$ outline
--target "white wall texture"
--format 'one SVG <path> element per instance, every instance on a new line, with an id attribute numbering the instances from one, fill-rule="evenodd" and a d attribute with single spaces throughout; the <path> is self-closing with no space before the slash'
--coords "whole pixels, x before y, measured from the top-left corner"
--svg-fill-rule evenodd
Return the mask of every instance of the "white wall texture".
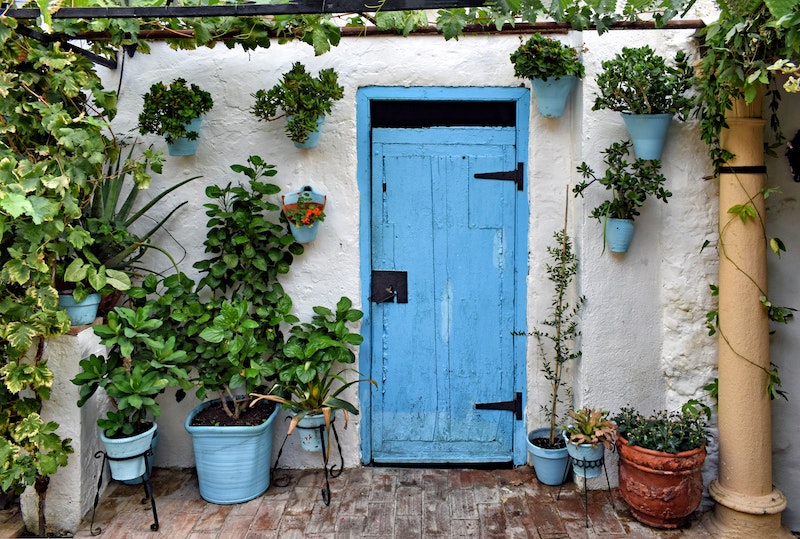
<path id="1" fill-rule="evenodd" d="M 240 180 L 228 167 L 256 153 L 278 167 L 274 182 L 289 190 L 307 183 L 328 194 L 327 218 L 316 241 L 296 260 L 284 282 L 300 317 L 309 318 L 313 304 L 332 305 L 342 294 L 353 298 L 359 307 L 363 277 L 359 271 L 359 195 L 356 180 L 356 90 L 364 86 L 518 86 L 508 57 L 520 41 L 516 35 L 476 35 L 449 42 L 438 36 L 346 38 L 329 53 L 316 58 L 308 45 L 293 43 L 247 53 L 219 46 L 212 50 L 176 51 L 157 43 L 150 54 L 125 59 L 124 69 L 100 71 L 108 88 L 120 88 L 119 113 L 113 124 L 117 133 L 134 135 L 142 96 L 153 82 L 183 77 L 213 93 L 215 108 L 206 116 L 197 156 L 169 158 L 163 174 L 153 182 L 153 192 L 182 178 L 200 174 L 205 178 L 179 190 L 159 210 L 165 212 L 180 200 L 190 201 L 171 222 L 171 233 L 187 254 L 180 267 L 192 275 L 191 264 L 202 256 L 204 186 Z M 585 200 L 570 197 L 569 226 L 581 264 L 577 290 L 588 298 L 581 321 L 583 358 L 571 368 L 576 403 L 615 410 L 630 403 L 643 411 L 678 407 L 689 398 L 703 397 L 702 386 L 715 378 L 716 338 L 705 335 L 705 313 L 715 305 L 707 286 L 716 282 L 717 183 L 703 178 L 711 172 L 706 148 L 700 141 L 696 121 L 673 122 L 663 160 L 663 170 L 673 195 L 668 204 L 649 200 L 637 221 L 632 247 L 625 256 L 603 251 L 601 225 L 587 214 L 606 194 L 598 188 L 588 189 Z M 565 190 L 579 179 L 574 167 L 586 160 L 596 171 L 602 170 L 602 150 L 614 141 L 628 138 L 618 113 L 591 110 L 599 64 L 625 46 L 648 43 L 663 55 L 673 56 L 678 48 L 692 50 L 692 31 L 613 31 L 602 36 L 588 32 L 560 36 L 575 45 L 586 43 L 587 77 L 574 93 L 562 119 L 543 119 L 532 105 L 528 171 L 530 214 L 528 296 L 528 330 L 546 317 L 552 294 L 544 270 L 546 247 L 563 221 Z M 323 67 L 335 67 L 345 88 L 345 98 L 334 105 L 317 149 L 297 150 L 283 133 L 283 122 L 259 122 L 248 112 L 255 89 L 271 87 L 295 60 L 304 62 L 312 73 Z M 776 483 L 789 496 L 788 525 L 800 529 L 800 515 L 790 508 L 800 499 L 800 475 L 787 451 L 799 442 L 791 424 L 797 413 L 799 369 L 791 359 L 800 339 L 800 330 L 790 325 L 776 333 L 773 352 L 791 400 L 775 404 Z M 770 165 L 770 182 L 783 186 L 783 193 L 770 199 L 770 228 L 783 238 L 791 251 L 771 267 L 770 277 L 781 302 L 791 305 L 797 292 L 797 237 L 791 224 L 800 209 L 782 156 Z M 179 405 L 165 396 L 156 466 L 192 466 L 192 445 L 181 424 L 196 402 L 191 398 Z M 530 430 L 545 422 L 538 409 L 548 398 L 534 342 L 529 344 L 527 424 Z M 360 463 L 358 418 L 351 418 L 350 429 L 341 433 L 346 467 Z M 292 441 L 282 456 L 282 466 L 318 466 L 317 460 L 294 450 Z M 148 135 L 140 139 L 166 151 L 163 140 Z M 180 250 L 170 238 L 162 237 L 163 245 L 177 255 Z M 796 130 L 800 121 L 796 112 L 787 122 Z M 709 478 L 716 475 L 713 456 L 707 468 Z M 165 270 L 164 259 L 151 262 L 154 269 Z M 277 427 L 276 444 L 282 442 L 284 429 Z M 700 252 L 707 238 L 713 245 Z"/>

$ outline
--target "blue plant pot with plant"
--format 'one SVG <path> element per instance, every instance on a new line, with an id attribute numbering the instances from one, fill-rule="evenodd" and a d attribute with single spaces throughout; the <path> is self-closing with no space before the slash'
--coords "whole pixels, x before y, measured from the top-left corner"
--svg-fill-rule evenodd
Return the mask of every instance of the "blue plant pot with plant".
<path id="1" fill-rule="evenodd" d="M 315 240 L 319 229 L 319 223 L 325 219 L 326 195 L 316 191 L 310 185 L 306 185 L 297 190 L 283 196 L 283 212 L 289 224 L 290 231 L 298 243 L 307 243 Z"/>
<path id="2" fill-rule="evenodd" d="M 320 116 L 317 120 L 316 125 L 316 131 L 311 131 L 305 140 L 301 142 L 294 141 L 295 148 L 305 149 L 309 149 L 316 148 L 318 144 L 321 137 L 321 128 L 324 122 L 324 116 Z M 287 121 L 291 120 L 291 116 L 287 116 Z"/>
<path id="3" fill-rule="evenodd" d="M 74 297 L 70 294 L 59 294 L 58 305 L 66 310 L 72 325 L 85 325 L 93 323 L 96 317 L 101 298 L 101 294 L 97 293 L 91 293 L 82 302 L 75 302 Z"/>
<path id="4" fill-rule="evenodd" d="M 569 462 L 569 455 L 566 447 L 554 449 L 547 449 L 537 446 L 531 442 L 537 438 L 549 438 L 550 428 L 540 428 L 532 431 L 528 434 L 527 441 L 528 454 L 530 454 L 536 476 L 539 481 L 544 484 L 553 486 L 562 484 L 567 476 L 567 469 Z"/>
<path id="5" fill-rule="evenodd" d="M 596 446 L 592 446 L 592 444 L 578 444 L 567 442 L 567 451 L 573 462 L 573 469 L 576 475 L 585 478 L 593 478 L 599 476 L 603 467 L 604 447 L 601 443 Z"/>
<path id="6" fill-rule="evenodd" d="M 199 136 L 192 140 L 186 137 L 181 137 L 167 143 L 169 156 L 188 156 L 195 155 L 199 140 Z M 198 117 L 185 124 L 185 128 L 187 132 L 199 132 L 202 122 L 202 117 Z"/>
<path id="7" fill-rule="evenodd" d="M 638 159 L 653 160 L 660 160 L 662 155 L 673 114 L 639 114 L 621 113 L 632 141 L 635 155 Z"/>
<path id="8" fill-rule="evenodd" d="M 606 241 L 610 251 L 618 253 L 626 253 L 631 242 L 634 232 L 634 221 L 630 219 L 608 218 L 605 224 L 605 231 Z"/>
<path id="9" fill-rule="evenodd" d="M 539 113 L 544 117 L 551 118 L 557 118 L 562 116 L 566 107 L 567 100 L 578 78 L 574 76 L 567 75 L 559 78 L 537 79 L 531 79 L 531 82 L 536 100 Z"/>

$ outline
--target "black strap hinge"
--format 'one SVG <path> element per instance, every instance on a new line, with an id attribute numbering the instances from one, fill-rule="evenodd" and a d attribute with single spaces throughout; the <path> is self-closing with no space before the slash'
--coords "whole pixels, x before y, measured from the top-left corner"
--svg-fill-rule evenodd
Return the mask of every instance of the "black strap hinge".
<path id="1" fill-rule="evenodd" d="M 510 411 L 514 413 L 516 420 L 522 420 L 522 392 L 516 392 L 514 400 L 488 403 L 477 403 L 474 405 L 475 409 L 484 410 L 497 410 Z"/>
<path id="2" fill-rule="evenodd" d="M 523 191 L 524 185 L 524 168 L 523 163 L 518 163 L 516 170 L 510 171 L 491 172 L 485 173 L 477 173 L 473 175 L 477 179 L 485 179 L 509 181 L 513 181 L 516 185 L 518 191 Z"/>

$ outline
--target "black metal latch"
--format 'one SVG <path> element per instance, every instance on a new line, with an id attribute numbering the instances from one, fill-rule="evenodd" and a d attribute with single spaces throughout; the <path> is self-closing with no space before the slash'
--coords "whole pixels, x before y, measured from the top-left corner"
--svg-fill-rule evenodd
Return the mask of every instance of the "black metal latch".
<path id="1" fill-rule="evenodd" d="M 373 270 L 372 276 L 370 301 L 376 303 L 386 303 L 391 302 L 404 303 L 408 303 L 407 271 L 393 271 Z"/>
<path id="2" fill-rule="evenodd" d="M 489 403 L 475 403 L 475 409 L 486 410 L 499 410 L 510 411 L 514 413 L 516 420 L 522 420 L 522 392 L 516 392 L 514 400 Z"/>
<path id="3" fill-rule="evenodd" d="M 524 184 L 524 170 L 523 163 L 518 163 L 516 170 L 510 171 L 479 173 L 474 174 L 475 179 L 489 179 L 496 180 L 513 181 L 516 185 L 518 191 L 522 191 Z"/>

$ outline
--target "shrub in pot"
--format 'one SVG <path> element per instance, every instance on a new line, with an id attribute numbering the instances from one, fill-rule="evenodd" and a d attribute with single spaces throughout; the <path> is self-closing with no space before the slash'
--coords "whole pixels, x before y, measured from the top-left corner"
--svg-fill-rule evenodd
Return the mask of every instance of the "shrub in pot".
<path id="1" fill-rule="evenodd" d="M 577 169 L 584 179 L 573 188 L 574 196 L 583 196 L 586 189 L 595 182 L 611 191 L 612 199 L 604 201 L 592 210 L 591 216 L 602 222 L 604 226 L 604 245 L 607 241 L 611 252 L 626 252 L 633 235 L 633 221 L 648 197 L 654 197 L 665 202 L 673 194 L 664 187 L 666 179 L 660 171 L 660 163 L 638 158 L 631 162 L 629 158 L 631 142 L 626 141 L 613 143 L 603 151 L 606 168 L 605 173 L 601 176 L 596 175 L 593 169 L 584 161 Z"/>
<path id="2" fill-rule="evenodd" d="M 343 98 L 345 89 L 338 83 L 338 75 L 333 68 L 321 69 L 317 77 L 313 77 L 302 63 L 294 62 L 290 70 L 282 75 L 282 79 L 270 89 L 259 89 L 252 95 L 256 100 L 250 111 L 261 120 L 272 121 L 286 116 L 287 120 L 285 130 L 286 135 L 300 148 L 311 148 L 317 145 L 320 128 L 324 117 L 331 113 L 333 103 Z"/>
<path id="3" fill-rule="evenodd" d="M 524 42 L 509 56 L 514 68 L 515 76 L 519 78 L 530 79 L 537 101 L 537 108 L 543 117 L 560 117 L 563 113 L 569 95 L 576 82 L 584 77 L 585 69 L 580 57 L 580 51 L 557 40 L 536 33 Z"/>
<path id="4" fill-rule="evenodd" d="M 194 155 L 202 116 L 213 108 L 213 99 L 210 93 L 193 83 L 188 83 L 184 78 L 177 78 L 167 85 L 162 82 L 154 83 L 143 97 L 143 109 L 138 118 L 138 126 L 141 134 L 150 133 L 163 136 L 168 144 L 170 155 Z"/>
<path id="5" fill-rule="evenodd" d="M 692 98 L 687 95 L 693 84 L 694 74 L 684 51 L 677 51 L 673 65 L 668 65 L 663 57 L 656 54 L 651 47 L 646 45 L 641 47 L 625 47 L 611 59 L 602 62 L 602 70 L 597 77 L 598 92 L 592 110 L 606 109 L 620 112 L 631 135 L 637 157 L 649 160 L 660 159 L 667 131 L 673 115 L 684 121 L 692 108 Z M 639 122 L 648 122 L 643 127 L 639 127 Z"/>
<path id="6" fill-rule="evenodd" d="M 647 417 L 631 407 L 623 408 L 613 419 L 617 425 L 618 431 L 616 446 L 619 453 L 619 493 L 630 507 L 634 517 L 645 524 L 659 528 L 675 528 L 685 525 L 701 502 L 703 489 L 702 468 L 706 455 L 706 445 L 708 438 L 705 426 L 710 416 L 710 409 L 699 401 L 689 400 L 679 412 L 657 411 Z"/>

